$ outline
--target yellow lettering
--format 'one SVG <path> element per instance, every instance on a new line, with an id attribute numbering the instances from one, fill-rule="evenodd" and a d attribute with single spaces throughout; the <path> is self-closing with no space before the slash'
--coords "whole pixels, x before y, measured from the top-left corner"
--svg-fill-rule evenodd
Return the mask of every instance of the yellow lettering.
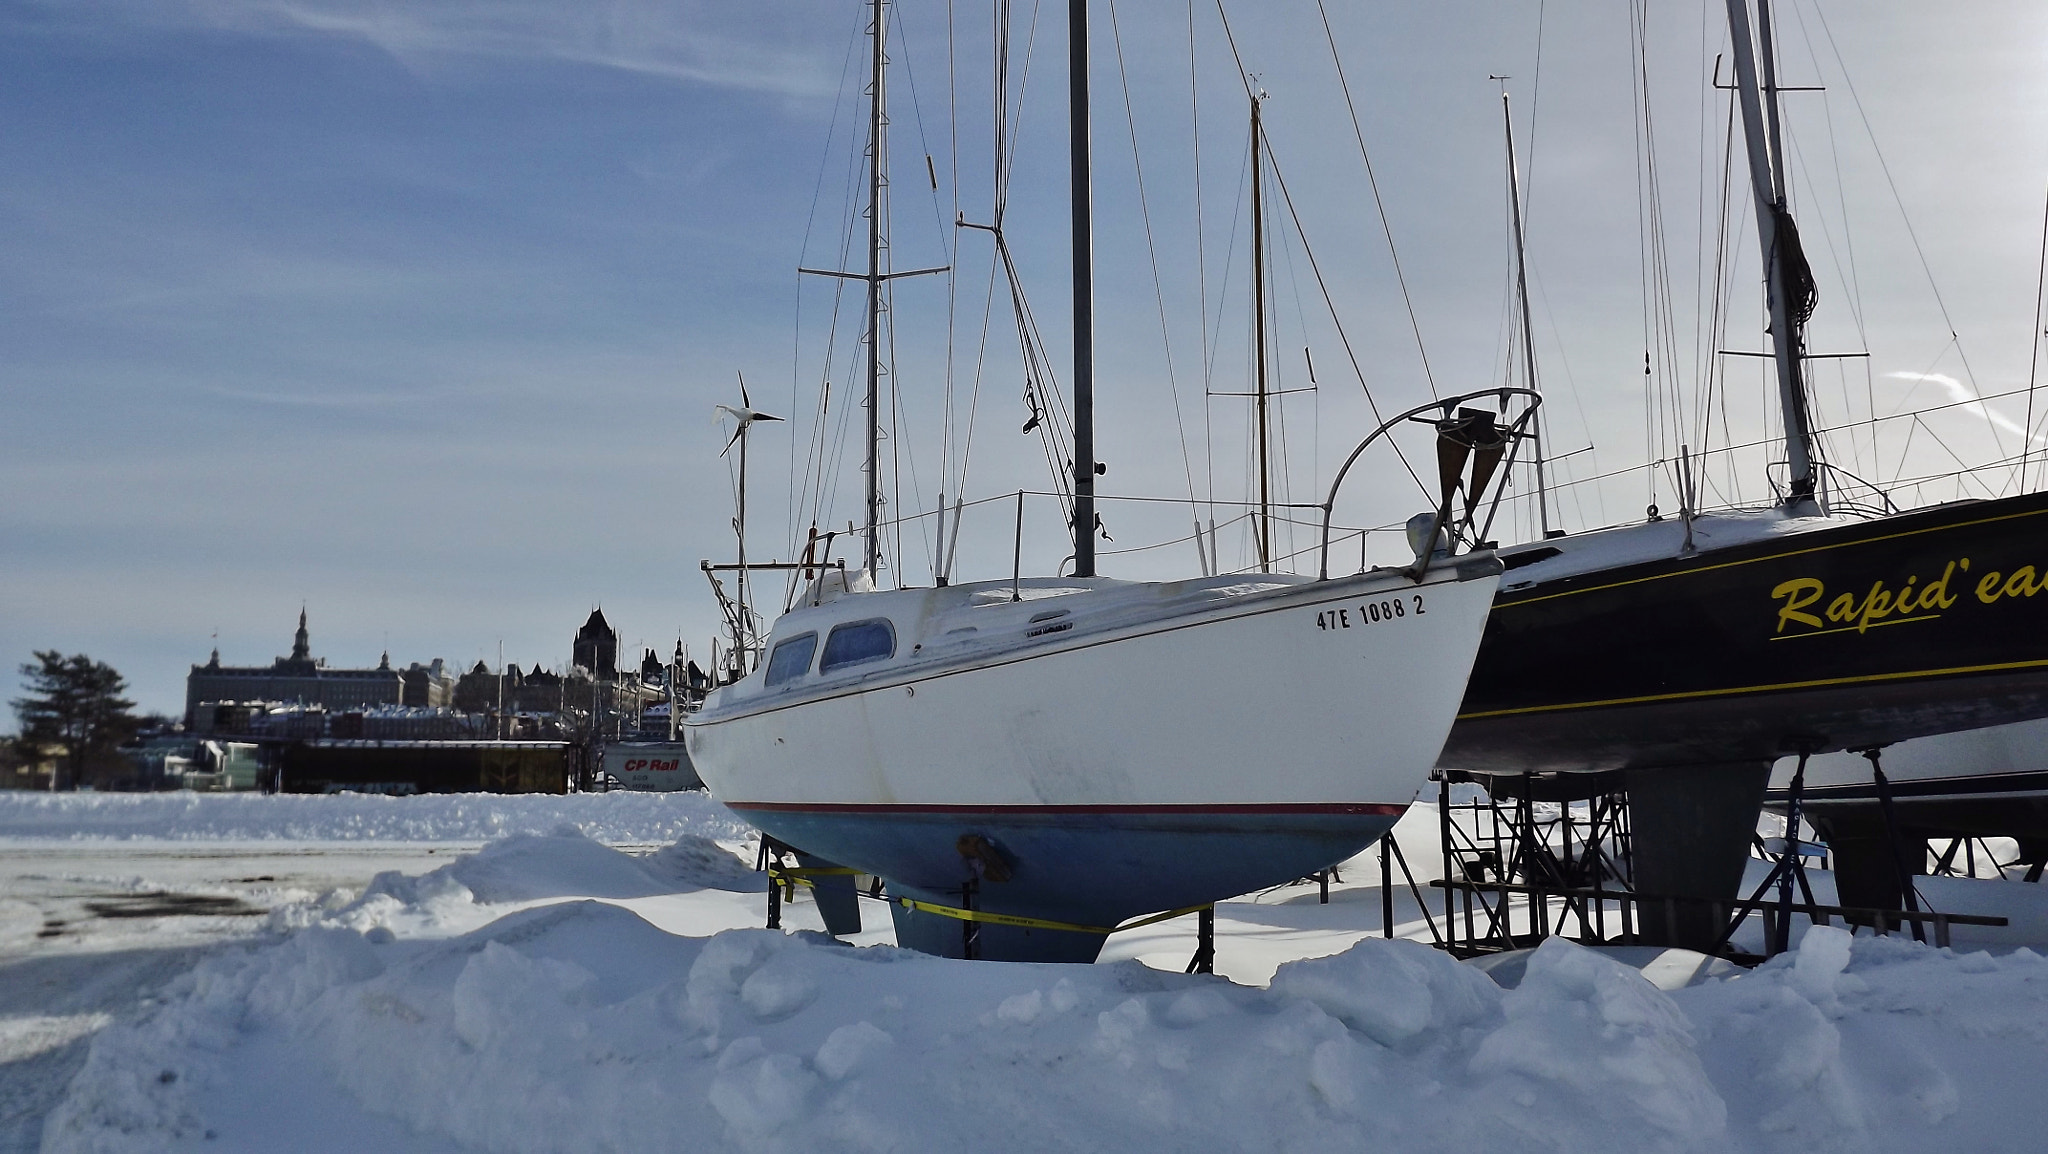
<path id="1" fill-rule="evenodd" d="M 2004 588 L 2004 595 L 2010 597 L 2026 596 L 2031 597 L 2042 587 L 2036 583 L 2034 569 L 2030 566 L 2023 566 L 2011 575 Z"/>
<path id="2" fill-rule="evenodd" d="M 1817 628 L 1823 625 L 1822 620 L 1814 614 L 1803 611 L 1805 607 L 1818 601 L 1824 592 L 1824 582 L 1809 578 L 1798 578 L 1781 583 L 1772 590 L 1772 598 L 1785 598 L 1786 604 L 1779 609 L 1777 631 L 1781 634 L 1788 622 L 1795 622 Z"/>
<path id="3" fill-rule="evenodd" d="M 1922 588 L 1917 604 L 1920 609 L 1948 608 L 1957 599 L 1947 592 L 1948 581 L 1957 567 L 1957 562 L 1951 562 L 1945 569 L 1940 579 L 1932 582 Z M 1967 566 L 1967 559 L 1963 559 L 1963 564 Z"/>
<path id="4" fill-rule="evenodd" d="M 1997 571 L 1993 571 L 1986 574 L 1978 583 L 1976 587 L 1976 595 L 1980 601 L 1986 604 L 1996 603 L 2000 595 L 2000 585 L 2003 575 Z"/>
<path id="5" fill-rule="evenodd" d="M 1856 602 L 1853 595 L 1844 593 L 1840 595 L 1832 601 L 1826 613 L 1829 620 L 1839 623 L 1846 624 L 1854 620 L 1857 612 Z"/>
<path id="6" fill-rule="evenodd" d="M 1875 581 L 1861 608 L 1857 625 L 1859 633 L 1866 631 L 1870 623 L 1890 615 L 1893 608 L 1893 596 L 1884 590 L 1883 581 Z"/>

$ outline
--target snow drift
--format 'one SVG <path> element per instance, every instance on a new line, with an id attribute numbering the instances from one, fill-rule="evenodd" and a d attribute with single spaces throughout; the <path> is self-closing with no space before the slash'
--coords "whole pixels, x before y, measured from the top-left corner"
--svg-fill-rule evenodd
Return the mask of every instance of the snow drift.
<path id="1" fill-rule="evenodd" d="M 598 841 L 616 844 L 662 844 L 688 834 L 740 839 L 752 835 L 752 829 L 702 792 L 517 795 L 466 794 L 395 797 L 369 794 L 293 795 L 170 793 L 137 794 L 8 792 L 0 792 L 0 838 L 75 839 L 376 841 L 479 842 L 522 833 L 543 834 L 568 823 Z"/>
<path id="2" fill-rule="evenodd" d="M 423 878 L 383 880 L 356 905 L 273 944 L 212 957 L 184 979 L 150 1018 L 103 1032 L 44 1135 L 50 1151 L 152 1151 L 183 1139 L 216 1150 L 306 1147 L 305 1102 L 335 1101 L 427 1150 L 638 1150 L 697 1145 L 750 1150 L 1357 1150 L 1582 1149 L 1811 1151 L 2032 1148 L 2048 1117 L 2035 1083 L 2048 1055 L 2048 962 L 2024 949 L 2002 958 L 1812 930 L 1796 952 L 1740 977 L 1665 993 L 1601 954 L 1554 940 L 1534 953 L 1516 990 L 1415 942 L 1367 940 L 1334 957 L 1289 962 L 1265 989 L 1120 963 L 1086 966 L 952 962 L 885 947 L 856 949 L 816 935 L 742 929 L 699 938 L 666 933 L 621 906 L 583 899 L 524 908 L 454 938 L 395 937 L 383 922 L 358 933 L 372 902 L 411 910 L 461 890 L 465 902 L 737 880 L 701 843 L 641 864 L 569 833 L 506 841 Z"/>

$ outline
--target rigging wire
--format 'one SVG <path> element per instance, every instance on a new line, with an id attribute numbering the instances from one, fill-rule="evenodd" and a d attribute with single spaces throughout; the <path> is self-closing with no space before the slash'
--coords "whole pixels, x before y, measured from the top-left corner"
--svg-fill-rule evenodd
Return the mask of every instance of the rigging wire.
<path id="1" fill-rule="evenodd" d="M 1728 391 L 1724 361 L 1717 351 L 1724 333 L 1733 272 L 1729 258 L 1733 168 L 1734 97 L 1729 98 L 1721 151 L 1721 177 L 1716 197 L 1715 238 L 1710 295 L 1705 324 L 1707 340 L 1700 346 L 1702 390 L 1700 420 L 1703 453 L 1713 448 L 1713 417 L 1718 410 L 1723 434 L 1732 445 L 1734 436 L 1727 409 Z M 1732 452 L 1723 456 L 1727 466 L 1727 489 L 1724 493 L 1711 473 L 1703 467 L 1698 474 L 1725 503 L 1735 500 L 1740 490 Z M 1707 262 L 1701 261 L 1703 272 Z"/>
<path id="2" fill-rule="evenodd" d="M 1854 232 L 1849 226 L 1849 213 L 1841 165 L 1839 141 L 1826 88 L 1819 89 L 1828 153 L 1842 234 L 1838 242 L 1824 215 L 1819 222 L 1829 242 L 1829 256 L 1844 286 L 1847 310 L 1861 347 L 1868 350 L 1870 343 L 1855 256 Z M 1857 468 L 1874 473 L 1879 466 L 1879 454 L 1875 440 L 1876 426 L 1864 426 L 1868 435 L 1864 446 L 1859 448 L 1852 428 L 1845 440 Z M 1785 131 L 1795 170 L 1813 190 L 1816 201 L 1821 197 L 1821 187 L 1808 167 L 1806 154 L 1788 121 Z M 1793 7 L 1813 74 L 1818 77 L 1823 72 L 1811 32 L 1799 7 Z M 1835 368 L 1845 414 L 1854 413 L 1854 402 L 1850 396 L 1846 368 L 1838 363 Z M 1874 382 L 1867 358 L 1864 365 L 1866 411 L 1875 412 Z M 1870 456 L 1868 467 L 1863 464 L 1863 448 L 1867 446 Z"/>
<path id="3" fill-rule="evenodd" d="M 1347 108 L 1376 209 L 1387 244 L 1391 262 L 1404 303 L 1427 384 L 1434 399 L 1440 396 L 1429 362 L 1417 315 L 1406 282 L 1386 209 L 1362 133 L 1362 127 L 1335 41 L 1324 0 L 1317 0 L 1319 12 Z M 1232 54 L 1236 56 L 1234 39 L 1231 44 Z M 1220 15 L 1222 11 L 1222 0 L 1217 0 Z M 1540 40 L 1539 36 L 1539 72 L 1540 76 Z M 1228 36 L 1227 17 L 1224 24 Z M 1241 59 L 1238 66 L 1243 72 Z"/>
<path id="4" fill-rule="evenodd" d="M 1204 432 L 1206 492 L 1211 499 L 1209 503 L 1210 522 L 1214 524 L 1214 434 L 1212 413 L 1206 399 L 1213 386 L 1211 347 L 1209 333 L 1206 267 L 1206 238 L 1200 141 L 1199 84 L 1194 0 L 1186 0 L 1191 151 L 1194 177 L 1195 247 L 1197 267 L 1197 313 L 1199 325 L 1203 390 L 1205 399 L 1202 409 Z M 1212 568 L 1221 568 L 1218 559 L 1211 559 Z"/>
<path id="5" fill-rule="evenodd" d="M 1871 419 L 1877 421 L 1908 421 L 1910 427 L 1925 429 L 1931 437 L 1935 435 L 1923 419 L 1932 413 L 1958 408 L 1982 411 L 1986 402 L 2023 395 L 2026 388 L 2015 388 L 2003 392 L 1953 401 L 1914 410 L 1889 413 Z M 1775 445 L 1781 438 L 1773 434 L 1715 449 L 1710 453 L 1724 455 Z M 1630 474 L 1642 468 L 1638 463 L 1577 479 L 1558 486 L 1590 484 Z M 1969 466 L 1961 470 L 1929 475 L 1919 480 L 1953 477 L 2011 465 L 2012 457 L 1983 466 Z M 1814 428 L 1815 435 L 1834 433 L 1865 423 L 1858 421 L 1840 425 Z M 1902 450 L 1898 472 L 1902 472 L 1907 452 Z M 1650 463 L 1654 467 L 1662 467 L 1670 462 L 1657 460 Z M 1695 453 L 1696 458 L 1708 454 Z"/>
<path id="6" fill-rule="evenodd" d="M 2036 385 L 2038 378 L 2039 356 L 2043 333 L 2043 307 L 2044 287 L 2048 287 L 2048 203 L 2044 203 L 2043 228 L 2037 277 L 2037 291 L 2033 314 L 2033 326 L 2030 335 L 2030 361 L 2027 391 L 2028 402 L 2026 419 L 2023 425 L 2022 448 L 2019 460 L 2018 473 L 2021 489 L 2025 491 L 2028 460 L 2034 437 Z"/>
<path id="7" fill-rule="evenodd" d="M 1139 205 L 1155 293 L 1168 384 L 1188 489 L 1190 510 L 1196 509 L 1196 496 L 1186 430 L 1181 407 L 1167 316 L 1162 277 L 1150 214 L 1140 149 L 1135 130 L 1135 119 L 1115 0 L 1109 0 L 1108 9 L 1111 22 L 1112 38 L 1131 144 Z"/>
<path id="8" fill-rule="evenodd" d="M 922 112 L 922 101 L 915 81 L 914 56 L 899 4 L 892 10 L 900 51 L 901 63 L 918 132 L 920 148 L 927 161 L 926 168 L 937 240 L 947 263 L 947 312 L 946 389 L 950 395 L 952 348 L 951 312 L 953 267 L 957 262 L 956 230 L 947 227 L 940 202 L 935 166 L 930 163 L 931 145 Z M 893 310 L 889 318 L 890 379 L 892 428 L 899 434 L 892 438 L 892 486 L 898 503 L 903 499 L 904 468 L 907 464 L 911 500 L 914 506 L 923 502 L 916 463 L 914 438 L 904 435 L 906 418 L 900 386 L 901 374 L 893 371 L 898 363 Z M 899 587 L 907 576 L 901 564 L 904 554 L 900 528 L 896 546 L 895 576 Z M 921 541 L 933 572 L 937 573 L 938 558 L 929 534 Z M 949 50 L 949 96 L 951 80 L 951 12 L 948 16 Z M 893 308 L 893 285 L 889 301 Z"/>
<path id="9" fill-rule="evenodd" d="M 799 248 L 799 265 L 803 262 L 816 226 L 824 182 L 833 154 L 832 141 L 837 135 L 841 114 L 846 106 L 846 88 L 859 38 L 858 22 L 849 31 L 832 116 L 829 122 L 825 145 L 821 152 L 812 200 Z M 792 467 L 788 470 L 786 513 L 790 548 L 793 556 L 802 495 L 809 493 L 811 447 L 806 448 L 802 487 L 798 485 L 799 470 L 795 468 L 797 421 L 787 421 Z M 792 370 L 790 412 L 793 418 L 800 405 L 802 384 L 803 292 L 804 276 L 799 272 L 792 274 L 796 280 L 794 332 L 792 338 Z M 811 422 L 811 436 L 814 447 L 820 434 L 822 412 Z M 831 320 L 827 327 L 828 341 L 836 326 L 838 298 L 836 294 Z M 829 395 L 829 379 L 822 384 L 821 392 Z M 821 408 L 827 398 L 821 397 Z M 827 367 L 830 359 L 828 343 Z"/>
<path id="10" fill-rule="evenodd" d="M 949 181 L 953 227 L 946 278 L 946 340 L 941 428 L 941 446 L 939 500 L 942 519 L 945 491 L 953 469 L 956 387 L 956 351 L 960 248 L 957 222 L 961 219 L 959 177 L 959 114 L 956 69 L 957 43 L 954 7 L 949 3 L 946 13 Z M 944 577 L 944 519 L 938 526 L 939 547 L 933 575 L 935 587 Z"/>
<path id="11" fill-rule="evenodd" d="M 1942 317 L 1972 390 L 1978 390 L 1974 372 L 1911 219 L 1906 212 L 1904 202 L 1883 151 L 1878 145 L 1875 133 L 1842 55 L 1823 12 L 1816 6 L 1815 15 L 1837 65 L 1892 196 Z"/>
<path id="12" fill-rule="evenodd" d="M 1334 301 L 1299 216 L 1269 138 L 1265 137 L 1265 152 L 1273 177 L 1296 229 L 1304 239 L 1304 250 L 1331 319 L 1376 422 L 1385 422 L 1371 388 L 1367 381 L 1348 334 L 1337 314 Z M 1236 45 L 1222 0 L 1216 0 L 1219 18 L 1248 100 L 1254 96 L 1253 85 Z M 1402 464 L 1426 496 L 1430 496 L 1430 489 L 1396 443 L 1393 447 Z"/>
<path id="13" fill-rule="evenodd" d="M 1269 144 L 1268 155 L 1274 183 L 1281 193 L 1283 202 L 1296 229 L 1303 237 L 1303 249 L 1338 336 L 1367 400 L 1376 422 L 1385 422 L 1366 380 L 1347 331 L 1337 317 L 1335 305 L 1312 246 L 1307 243 L 1306 235 L 1277 159 L 1273 158 Z M 1427 496 L 1430 490 L 1402 450 L 1395 444 L 1394 449 L 1403 466 Z"/>
<path id="14" fill-rule="evenodd" d="M 1685 429 L 1683 400 L 1679 393 L 1675 308 L 1671 296 L 1668 248 L 1665 237 L 1648 58 L 1648 10 L 1646 0 L 1631 0 L 1629 15 L 1631 42 L 1631 82 L 1635 103 L 1639 261 L 1642 275 L 1647 458 L 1669 458 L 1672 448 L 1689 442 Z M 1655 504 L 1658 478 L 1653 467 L 1648 470 L 1651 503 Z"/>

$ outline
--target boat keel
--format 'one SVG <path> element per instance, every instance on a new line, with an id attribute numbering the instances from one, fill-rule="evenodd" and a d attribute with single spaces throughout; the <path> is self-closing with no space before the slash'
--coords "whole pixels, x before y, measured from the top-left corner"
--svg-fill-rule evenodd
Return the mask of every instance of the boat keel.
<path id="1" fill-rule="evenodd" d="M 1682 899 L 1666 903 L 1646 901 L 1639 905 L 1638 935 L 1643 944 L 1711 951 L 1720 942 L 1740 889 L 1770 769 L 1770 761 L 1759 761 L 1628 770 L 1626 777 L 1630 811 L 1634 889 L 1639 893 Z"/>

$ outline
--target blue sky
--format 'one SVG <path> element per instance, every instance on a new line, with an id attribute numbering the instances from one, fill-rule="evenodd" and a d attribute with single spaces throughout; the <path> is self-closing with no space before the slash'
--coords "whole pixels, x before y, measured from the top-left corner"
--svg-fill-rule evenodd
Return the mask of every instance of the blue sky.
<path id="1" fill-rule="evenodd" d="M 745 372 L 757 404 L 793 419 L 755 443 L 755 554 L 788 555 L 789 462 L 810 438 L 819 376 L 846 383 L 850 329 L 823 360 L 833 288 L 793 270 L 836 261 L 849 216 L 849 119 L 863 79 L 845 68 L 862 20 L 854 4 L 191 2 L 45 4 L 0 2 L 0 653 L 12 664 L 37 647 L 88 652 L 122 668 L 147 708 L 179 708 L 184 670 L 218 640 L 226 662 L 260 663 L 285 650 L 299 606 L 310 608 L 315 651 L 342 665 L 435 658 L 558 664 L 587 609 L 601 602 L 629 644 L 706 646 L 716 618 L 696 561 L 730 553 L 730 462 L 711 412 Z M 1557 451 L 1593 444 L 1579 476 L 1656 456 L 1644 430 L 1642 279 L 1628 5 L 1559 2 L 1332 8 L 1332 19 L 1437 382 L 1472 389 L 1501 378 L 1507 265 L 1497 86 L 1487 74 L 1510 73 L 1530 180 L 1532 252 Z M 1787 82 L 1825 82 L 1828 93 L 1791 96 L 1798 207 L 1824 283 L 1813 346 L 1873 352 L 1869 375 L 1822 381 L 1823 407 L 1898 409 L 2024 386 L 2048 151 L 2048 14 L 2023 4 L 1946 5 L 1786 3 Z M 1096 35 L 1105 487 L 1117 493 L 1243 496 L 1242 404 L 1201 394 L 1244 388 L 1243 95 L 1212 7 L 1194 6 L 1204 221 L 1197 243 L 1186 3 L 1123 0 L 1123 71 L 1100 2 Z M 946 222 L 988 215 L 988 7 L 953 5 L 953 99 L 948 100 L 947 5 L 906 0 L 898 11 L 893 146 L 897 267 L 954 263 L 958 276 L 898 287 L 897 375 L 903 390 L 904 504 L 927 509 L 957 462 L 964 418 L 943 438 L 948 291 L 955 303 L 953 389 L 965 409 L 988 269 L 987 242 Z M 1228 5 L 1242 58 L 1259 76 L 1277 157 L 1364 374 L 1387 407 L 1428 395 L 1314 4 Z M 1696 386 L 1703 185 L 1719 182 L 1720 95 L 1701 101 L 1722 27 L 1719 4 L 1657 6 L 1647 36 L 1681 393 Z M 1057 361 L 1065 360 L 1063 34 L 1049 5 L 1032 42 L 1009 237 Z M 1368 425 L 1362 398 L 1296 238 L 1281 238 L 1276 309 L 1288 383 L 1306 383 L 1298 345 L 1313 347 L 1320 392 L 1290 398 L 1287 491 L 1302 500 Z M 969 497 L 1046 486 L 1023 420 L 1013 338 L 996 325 L 984 366 Z M 1982 415 L 1946 410 L 1921 440 L 1840 449 L 1887 477 L 1935 471 L 1940 451 L 1980 462 L 2017 449 Z M 1650 493 L 1644 473 L 1573 491 L 1573 528 L 1635 516 Z M 1009 513 L 976 512 L 961 554 L 963 576 L 1007 572 Z M 1185 506 L 1113 510 L 1118 547 L 1183 535 Z M 1191 546 L 1122 556 L 1109 572 L 1144 577 L 1193 570 Z M 1050 508 L 1029 522 L 1027 557 L 1048 569 L 1061 553 Z M 1748 300 L 1729 321 L 1729 347 L 1755 347 L 1753 274 L 1730 274 Z M 1123 102 L 1127 77 L 1154 243 L 1146 246 Z M 843 457 L 829 524 L 857 517 L 858 477 Z M 1763 431 L 1759 386 L 1730 387 L 1737 427 Z M 900 559 L 905 580 L 925 580 L 923 545 Z M 1415 498 L 1395 492 L 1372 515 L 1398 516 Z M 2025 396 L 1992 404 L 2023 422 Z"/>

